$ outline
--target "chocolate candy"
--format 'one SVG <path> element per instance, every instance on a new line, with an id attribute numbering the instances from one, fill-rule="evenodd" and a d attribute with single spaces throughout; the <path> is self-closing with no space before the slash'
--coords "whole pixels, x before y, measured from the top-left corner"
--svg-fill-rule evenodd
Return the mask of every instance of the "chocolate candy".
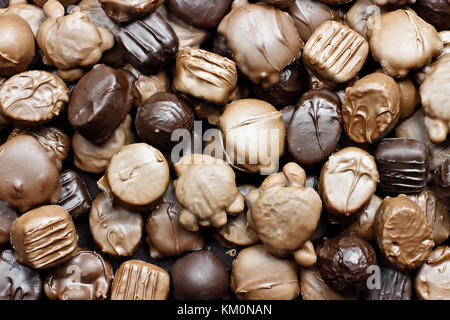
<path id="1" fill-rule="evenodd" d="M 376 215 L 374 225 L 374 230 L 380 250 L 386 258 L 396 269 L 403 270 L 411 270 L 416 269 L 421 266 L 431 251 L 434 245 L 432 230 L 431 226 L 427 219 L 417 204 L 404 195 L 400 195 L 396 198 L 386 197 L 383 201 Z"/>
<path id="2" fill-rule="evenodd" d="M 120 25 L 115 23 L 107 16 L 105 12 L 102 8 L 99 0 L 82 0 L 76 5 L 80 8 L 81 12 L 88 16 L 89 20 L 98 27 L 101 27 L 109 30 L 116 36 L 120 29 Z M 117 41 L 113 48 L 117 48 Z"/>
<path id="3" fill-rule="evenodd" d="M 345 16 L 345 24 L 360 34 L 367 39 L 367 29 L 374 27 L 373 22 L 377 20 L 370 20 L 371 16 L 377 19 L 381 13 L 385 11 L 384 7 L 380 7 L 376 5 L 370 0 L 356 0 L 348 11 Z"/>
<path id="4" fill-rule="evenodd" d="M 378 186 L 378 190 L 387 193 L 418 193 L 426 186 L 429 172 L 429 154 L 425 145 L 421 142 L 411 139 L 392 138 L 382 140 L 375 151 L 375 157 L 380 177 L 380 182 Z"/>
<path id="5" fill-rule="evenodd" d="M 376 257 L 375 252 L 371 245 L 365 240 L 354 235 L 344 235 L 325 240 L 322 247 L 318 250 L 318 269 L 326 284 L 335 290 L 342 293 L 355 293 L 363 291 L 366 287 L 366 281 L 370 274 L 370 267 L 376 265 Z"/>
<path id="6" fill-rule="evenodd" d="M 36 36 L 38 30 L 43 21 L 45 21 L 46 17 L 43 10 L 39 7 L 35 5 L 31 4 L 24 0 L 16 0 L 10 2 L 8 8 L 2 12 L 10 14 L 14 14 L 19 16 L 25 20 L 29 25 L 34 35 Z"/>
<path id="7" fill-rule="evenodd" d="M 420 102 L 420 96 L 418 91 L 411 78 L 407 77 L 398 81 L 397 82 L 400 88 L 401 95 L 400 110 L 400 116 L 399 114 L 400 119 L 405 119 L 412 115 L 416 110 Z"/>
<path id="8" fill-rule="evenodd" d="M 18 15 L 10 13 L 12 14 L 0 14 L 0 37 L 2 40 L 0 44 L 0 50 L 1 54 L 0 63 L 0 76 L 10 76 L 23 71 L 30 65 L 34 56 L 35 50 L 34 35 L 28 23 Z"/>
<path id="9" fill-rule="evenodd" d="M 410 277 L 407 273 L 396 270 L 390 267 L 386 267 L 381 269 L 381 273 L 379 275 L 379 281 L 371 284 L 376 288 L 367 289 L 364 295 L 365 300 L 412 300 L 412 281 Z"/>
<path id="10" fill-rule="evenodd" d="M 186 130 L 192 132 L 194 125 L 194 115 L 192 111 L 183 100 L 179 99 L 175 94 L 162 92 L 157 92 L 148 99 L 138 109 L 136 117 L 135 125 L 140 138 L 145 142 L 150 144 L 158 148 L 164 152 L 170 152 L 174 146 L 179 142 L 172 140 L 172 135 L 175 130 Z"/>
<path id="11" fill-rule="evenodd" d="M 173 29 L 163 17 L 158 12 L 154 12 L 144 18 L 136 21 L 121 28 L 116 36 L 117 40 L 121 46 L 124 55 L 128 62 L 132 64 L 136 69 L 145 74 L 151 74 L 159 72 L 171 59 L 175 58 L 178 51 L 179 41 L 176 34 Z"/>
<path id="12" fill-rule="evenodd" d="M 10 240 L 13 247 L 16 252 L 18 262 L 36 269 L 50 269 L 62 264 L 75 255 L 77 248 L 77 243 L 78 237 L 72 219 L 65 209 L 57 205 L 41 206 L 22 215 L 13 222 L 11 229 L 11 236 Z"/>
<path id="13" fill-rule="evenodd" d="M 124 208 L 132 211 L 136 210 L 141 211 L 145 211 L 155 206 L 167 189 L 169 182 L 169 168 L 166 160 L 160 151 L 145 143 L 135 143 L 123 147 L 112 157 L 107 169 L 106 173 L 98 183 L 99 188 L 109 197 L 113 199 L 114 205 L 120 205 Z"/>
<path id="14" fill-rule="evenodd" d="M 0 254 L 0 300 L 39 300 L 42 289 L 42 282 L 38 272 L 17 262 L 15 252 L 12 250 L 3 250 Z"/>
<path id="15" fill-rule="evenodd" d="M 306 79 L 307 76 L 301 63 L 296 60 L 282 71 L 279 82 L 273 86 L 267 89 L 262 86 L 251 83 L 251 89 L 256 98 L 267 101 L 273 105 L 279 107 L 297 103 L 298 100 L 306 89 L 307 88 Z"/>
<path id="16" fill-rule="evenodd" d="M 110 200 L 101 192 L 92 204 L 89 219 L 89 223 L 92 236 L 102 253 L 118 258 L 131 256 L 136 250 L 141 241 L 143 226 L 143 219 L 140 213 L 128 211 L 118 206 L 112 206 Z"/>
<path id="17" fill-rule="evenodd" d="M 15 210 L 11 208 L 4 202 L 0 200 L 0 245 L 7 244 L 9 244 L 10 236 L 10 229 L 13 222 L 18 216 Z"/>
<path id="18" fill-rule="evenodd" d="M 450 210 L 450 158 L 447 158 L 436 170 L 434 174 L 433 183 L 434 192 L 436 197 L 441 204 L 448 210 Z"/>
<path id="19" fill-rule="evenodd" d="M 285 141 L 285 133 L 286 129 L 281 117 L 282 113 L 278 111 L 270 104 L 262 100 L 252 99 L 242 99 L 234 102 L 228 105 L 219 119 L 219 124 L 224 140 L 226 151 L 232 160 L 234 165 L 250 172 L 258 172 L 258 171 L 271 173 L 276 169 L 279 159 L 283 154 Z"/>
<path id="20" fill-rule="evenodd" d="M 266 3 L 274 5 L 278 7 L 286 9 L 287 8 L 292 5 L 295 1 L 296 0 L 261 0 Z"/>
<path id="21" fill-rule="evenodd" d="M 165 270 L 155 265 L 138 260 L 129 260 L 121 264 L 115 275 L 111 290 L 111 300 L 166 300 L 168 296 L 170 288 L 170 276 Z"/>
<path id="22" fill-rule="evenodd" d="M 417 273 L 415 281 L 415 290 L 418 297 L 423 300 L 450 300 L 450 288 L 449 284 L 450 278 L 450 246 L 441 246 L 433 250 Z"/>
<path id="23" fill-rule="evenodd" d="M 176 196 L 182 207 L 179 217 L 179 221 L 187 231 L 198 231 L 201 226 L 205 227 L 210 226 L 217 228 L 223 227 L 227 222 L 227 212 L 231 214 L 239 214 L 244 208 L 244 198 L 237 188 L 235 181 L 235 175 L 232 169 L 225 161 L 207 155 L 195 154 L 183 156 L 174 166 L 178 178 L 175 183 L 174 181 Z M 198 186 L 194 189 L 192 185 Z"/>
<path id="24" fill-rule="evenodd" d="M 0 147 L 0 179 L 3 183 L 0 184 L 0 198 L 10 206 L 21 212 L 25 212 L 40 205 L 48 203 L 56 203 L 61 193 L 61 185 L 59 182 L 59 169 L 55 161 L 49 156 L 47 152 L 36 139 L 28 135 L 22 135 L 8 141 Z"/>
<path id="25" fill-rule="evenodd" d="M 274 7 L 263 4 L 245 4 L 234 9 L 223 19 L 218 28 L 218 32 L 226 38 L 227 44 L 232 53 L 233 57 L 239 68 L 253 83 L 261 85 L 265 88 L 269 88 L 279 82 L 282 70 L 289 65 L 300 56 L 303 43 L 292 20 L 288 14 Z"/>
<path id="26" fill-rule="evenodd" d="M 100 145 L 106 142 L 113 134 L 132 107 L 133 103 L 133 94 L 135 77 L 130 72 L 120 69 L 114 69 L 103 64 L 95 66 L 87 73 L 80 80 L 72 93 L 68 109 L 68 118 L 70 123 L 74 130 L 80 134 L 86 139 L 95 144 Z"/>
<path id="27" fill-rule="evenodd" d="M 213 52 L 225 57 L 230 58 L 232 57 L 232 53 L 228 47 L 227 42 L 224 36 L 217 32 L 212 36 L 212 48 Z"/>
<path id="28" fill-rule="evenodd" d="M 306 66 L 322 80 L 326 82 L 335 83 L 344 83 L 354 78 L 360 70 L 365 62 L 368 54 L 369 46 L 366 40 L 359 34 L 348 27 L 336 21 L 326 21 L 317 28 L 308 40 L 305 45 L 302 56 Z"/>
<path id="29" fill-rule="evenodd" d="M 160 259 L 169 256 L 180 256 L 189 251 L 193 251 L 202 249 L 204 244 L 202 232 L 190 232 L 185 230 L 179 222 L 179 215 L 181 206 L 176 198 L 174 186 L 171 182 L 168 188 L 162 199 L 162 203 L 148 216 L 145 227 L 147 233 L 146 240 L 150 250 L 150 256 L 154 259 Z"/>
<path id="30" fill-rule="evenodd" d="M 314 89 L 307 92 L 298 102 L 289 124 L 287 132 L 287 140 L 290 154 L 300 163 L 307 166 L 316 164 L 327 158 L 330 153 L 334 151 L 340 138 L 342 119 L 340 110 L 341 108 L 341 102 L 338 96 L 328 89 Z"/>
<path id="31" fill-rule="evenodd" d="M 103 0 L 99 0 L 100 3 L 107 16 L 117 23 L 125 23 L 137 20 L 156 10 L 163 2 L 165 0 Z"/>
<path id="32" fill-rule="evenodd" d="M 57 204 L 63 207 L 74 219 L 80 217 L 87 215 L 89 213 L 91 206 L 91 199 L 86 187 L 86 186 L 80 176 L 74 171 L 69 169 L 64 171 L 60 174 L 59 178 L 62 188 L 62 192 Z"/>
<path id="33" fill-rule="evenodd" d="M 295 23 L 300 36 L 303 41 L 307 42 L 309 38 L 320 25 L 326 21 L 332 20 L 340 22 L 345 14 L 340 9 L 332 8 L 325 4 L 316 0 L 295 0 L 294 2 L 287 10 Z"/>
<path id="34" fill-rule="evenodd" d="M 77 0 L 63 0 L 59 1 L 63 6 L 67 8 L 68 7 L 77 3 L 79 1 Z M 48 0 L 34 0 L 32 1 L 38 5 L 38 6 L 43 7 L 44 5 Z"/>
<path id="35" fill-rule="evenodd" d="M 196 252 L 190 253 L 177 260 L 172 269 L 172 279 L 173 293 L 176 300 L 217 300 L 222 298 L 227 292 L 229 279 L 228 272 L 223 262 L 214 254 L 210 251 L 206 250 L 202 250 Z"/>
<path id="36" fill-rule="evenodd" d="M 357 220 L 352 223 L 345 226 L 344 232 L 352 233 L 368 241 L 374 240 L 373 225 L 376 213 L 380 205 L 381 205 L 382 199 L 374 194 L 369 204 L 365 207 Z"/>
<path id="37" fill-rule="evenodd" d="M 320 0 L 321 2 L 332 5 L 338 5 L 350 2 L 353 0 Z"/>
<path id="38" fill-rule="evenodd" d="M 230 283 L 230 287 L 238 299 L 243 300 L 293 300 L 297 298 L 300 292 L 298 273 L 298 266 L 292 261 L 288 259 L 281 259 L 273 256 L 265 249 L 263 245 L 255 245 L 241 250 L 236 258 L 233 262 Z"/>
<path id="39" fill-rule="evenodd" d="M 27 71 L 14 76 L 7 80 L 0 89 L 0 106 L 1 112 L 15 124 L 18 126 L 36 126 L 48 121 L 65 109 L 66 104 L 69 100 L 69 91 L 64 82 L 58 77 L 48 72 L 35 70 L 37 71 Z"/>
<path id="40" fill-rule="evenodd" d="M 367 30 L 372 56 L 376 61 L 380 62 L 384 72 L 393 77 L 404 77 L 410 70 L 419 68 L 431 61 L 432 57 L 440 55 L 443 49 L 443 45 L 436 30 L 430 25 L 420 18 L 414 11 L 400 9 L 395 11 L 383 13 L 380 17 L 372 17 L 367 21 L 372 23 L 375 18 L 379 19 L 376 27 Z"/>
<path id="41" fill-rule="evenodd" d="M 54 160 L 57 164 L 58 168 L 61 168 L 63 162 L 66 158 L 68 154 L 70 149 L 71 141 L 69 137 L 62 130 L 55 127 L 45 126 L 41 126 L 39 127 L 22 129 L 18 128 L 13 129 L 8 138 L 8 140 L 15 138 L 17 136 L 25 134 L 34 137 L 42 146 Z"/>
<path id="42" fill-rule="evenodd" d="M 352 86 L 346 88 L 345 93 L 345 97 L 342 108 L 342 112 L 344 123 L 344 128 L 348 136 L 354 141 L 358 143 L 372 143 L 382 138 L 397 124 L 399 117 L 401 97 L 401 92 L 397 83 L 390 77 L 381 73 L 373 73 L 359 80 Z"/>
<path id="43" fill-rule="evenodd" d="M 202 28 L 211 28 L 217 26 L 228 11 L 231 5 L 232 0 L 168 0 L 169 10 L 175 15 L 186 22 Z"/>
<path id="44" fill-rule="evenodd" d="M 324 206 L 332 222 L 337 223 L 356 219 L 362 213 L 362 209 L 370 202 L 375 191 L 379 176 L 374 158 L 364 150 L 353 147 L 347 147 L 332 155 L 323 167 L 321 172 L 319 189 Z"/>
<path id="45" fill-rule="evenodd" d="M 176 73 L 173 84 L 174 89 L 178 91 L 215 104 L 224 105 L 229 102 L 234 98 L 238 75 L 235 63 L 231 60 L 214 53 L 205 50 L 192 48 L 183 48 L 178 52 L 176 63 Z"/>
<path id="46" fill-rule="evenodd" d="M 425 215 L 431 226 L 433 235 L 434 242 L 438 245 L 443 243 L 447 240 L 450 235 L 450 216 L 447 211 L 436 198 L 436 197 L 433 191 L 427 188 L 424 189 L 424 190 L 417 194 L 408 195 L 409 199 L 413 200 L 420 208 L 423 214 Z"/>
<path id="47" fill-rule="evenodd" d="M 427 22 L 433 25 L 438 31 L 450 29 L 450 3 L 446 0 L 416 0 L 415 5 L 413 5 L 413 8 L 418 15 Z"/>
<path id="48" fill-rule="evenodd" d="M 124 146 L 135 142 L 136 138 L 131 130 L 132 120 L 131 116 L 127 115 L 119 126 L 108 139 L 105 143 L 99 146 L 90 142 L 77 133 L 74 134 L 72 141 L 72 145 L 74 153 L 74 162 L 75 166 L 84 171 L 94 173 L 103 173 L 109 164 L 111 158 L 115 154 Z"/>
<path id="49" fill-rule="evenodd" d="M 107 298 L 110 286 L 113 279 L 113 271 L 109 262 L 103 259 L 101 255 L 93 251 L 85 250 L 81 249 L 68 261 L 50 272 L 46 277 L 44 283 L 44 291 L 47 297 L 52 300 L 103 300 Z"/>

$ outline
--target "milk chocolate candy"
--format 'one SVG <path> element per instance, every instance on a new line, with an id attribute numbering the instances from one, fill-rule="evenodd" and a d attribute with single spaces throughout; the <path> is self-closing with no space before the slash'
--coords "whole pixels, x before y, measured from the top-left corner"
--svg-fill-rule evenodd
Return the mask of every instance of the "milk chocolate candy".
<path id="1" fill-rule="evenodd" d="M 290 154 L 300 163 L 307 166 L 319 163 L 325 159 L 335 150 L 341 134 L 342 121 L 341 112 L 341 102 L 338 96 L 333 92 L 327 89 L 313 89 L 304 94 L 298 103 L 290 121 L 287 131 L 287 140 Z"/>
<path id="2" fill-rule="evenodd" d="M 420 18 L 414 11 L 400 9 L 395 11 L 383 13 L 380 17 L 372 17 L 367 21 L 374 24 L 373 19 L 379 19 L 373 28 L 368 28 L 367 33 L 373 58 L 381 64 L 384 72 L 393 77 L 405 77 L 410 70 L 419 68 L 431 61 L 432 57 L 440 55 L 443 49 L 443 45 L 436 30 L 429 24 Z"/>
<path id="3" fill-rule="evenodd" d="M 183 48 L 178 52 L 176 63 L 176 73 L 173 84 L 173 88 L 178 91 L 218 105 L 224 105 L 229 102 L 234 98 L 238 75 L 235 63 L 231 60 L 214 53 L 205 50 L 192 48 Z"/>
<path id="4" fill-rule="evenodd" d="M 417 194 L 407 195 L 412 200 L 418 205 L 429 222 L 431 226 L 434 240 L 435 244 L 438 245 L 443 243 L 447 240 L 450 235 L 450 216 L 447 211 L 436 198 L 435 193 L 430 189 L 426 188 Z"/>
<path id="5" fill-rule="evenodd" d="M 46 277 L 44 283 L 44 291 L 47 297 L 52 300 L 103 300 L 107 298 L 113 277 L 113 271 L 109 262 L 103 259 L 101 255 L 93 251 L 80 249 L 72 258 L 49 273 Z"/>
<path id="6" fill-rule="evenodd" d="M 160 259 L 169 256 L 180 256 L 189 251 L 193 251 L 202 249 L 204 244 L 202 232 L 190 232 L 185 230 L 178 220 L 181 206 L 176 198 L 173 183 L 170 183 L 168 188 L 162 199 L 161 203 L 148 217 L 145 226 L 145 230 L 147 233 L 146 240 L 150 250 L 150 256 L 154 259 Z"/>
<path id="7" fill-rule="evenodd" d="M 116 23 L 107 16 L 100 3 L 99 0 L 83 0 L 76 4 L 81 11 L 81 12 L 85 14 L 89 19 L 92 23 L 98 27 L 104 28 L 109 30 L 116 36 L 120 29 L 120 25 Z M 115 41 L 114 48 L 119 47 Z"/>
<path id="8" fill-rule="evenodd" d="M 79 1 L 77 0 L 60 0 L 62 1 L 58 1 L 66 8 L 77 3 Z M 38 5 L 38 6 L 43 7 L 48 0 L 34 0 L 32 1 Z"/>
<path id="9" fill-rule="evenodd" d="M 156 10 L 163 2 L 165 0 L 99 0 L 100 3 L 103 9 L 110 19 L 117 23 L 125 23 L 137 20 Z"/>
<path id="10" fill-rule="evenodd" d="M 141 241 L 143 226 L 143 219 L 140 213 L 128 211 L 118 206 L 112 206 L 110 200 L 101 192 L 92 204 L 89 219 L 89 223 L 92 237 L 100 249 L 102 253 L 118 258 L 131 256 L 136 250 Z"/>
<path id="11" fill-rule="evenodd" d="M 226 38 L 227 44 L 232 53 L 233 58 L 241 72 L 245 74 L 253 83 L 261 85 L 265 88 L 269 88 L 279 82 L 282 70 L 289 65 L 296 59 L 300 57 L 303 44 L 292 20 L 288 14 L 274 7 L 263 4 L 245 4 L 234 9 L 223 19 L 218 28 L 218 32 Z"/>
<path id="12" fill-rule="evenodd" d="M 378 186 L 378 190 L 387 193 L 418 193 L 426 186 L 429 173 L 429 154 L 425 145 L 421 142 L 411 139 L 406 139 L 393 138 L 382 140 L 375 151 L 375 157 L 380 177 L 380 182 Z"/>
<path id="13" fill-rule="evenodd" d="M 412 281 L 408 273 L 397 270 L 391 267 L 383 267 L 379 276 L 379 280 L 371 281 L 371 288 L 366 290 L 364 293 L 364 300 L 412 300 L 412 288 L 413 286 Z"/>
<path id="14" fill-rule="evenodd" d="M 38 30 L 43 21 L 45 21 L 46 17 L 43 10 L 39 7 L 35 5 L 29 3 L 25 0 L 16 0 L 10 2 L 8 8 L 0 11 L 5 13 L 18 15 L 28 23 L 34 35 L 36 36 Z"/>
<path id="15" fill-rule="evenodd" d="M 417 273 L 415 281 L 415 290 L 419 299 L 424 300 L 450 300 L 450 246 L 440 246 L 433 250 Z"/>
<path id="16" fill-rule="evenodd" d="M 348 27 L 336 21 L 326 21 L 317 28 L 306 43 L 303 49 L 303 60 L 306 66 L 322 80 L 326 82 L 335 83 L 344 83 L 354 78 L 360 70 L 365 62 L 369 51 L 369 46 L 366 40 L 359 34 Z"/>
<path id="17" fill-rule="evenodd" d="M 116 36 L 117 40 L 121 46 L 124 55 L 127 61 L 133 65 L 136 69 L 145 74 L 151 74 L 159 72 L 171 59 L 175 58 L 178 51 L 179 41 L 176 34 L 173 29 L 163 17 L 158 12 L 154 12 L 144 18 L 131 23 L 121 28 Z"/>
<path id="18" fill-rule="evenodd" d="M 279 158 L 283 155 L 285 143 L 286 129 L 281 117 L 282 113 L 278 111 L 270 104 L 264 101 L 255 99 L 241 99 L 230 104 L 226 107 L 219 120 L 219 126 L 222 133 L 227 153 L 235 166 L 251 172 L 258 172 L 272 173 L 278 165 Z"/>
<path id="19" fill-rule="evenodd" d="M 62 188 L 62 192 L 57 204 L 61 206 L 70 214 L 73 219 L 87 215 L 89 213 L 91 206 L 91 199 L 86 186 L 80 176 L 74 171 L 69 169 L 64 171 L 60 174 L 59 178 Z"/>
<path id="20" fill-rule="evenodd" d="M 124 262 L 117 271 L 111 289 L 111 300 L 166 300 L 168 296 L 170 288 L 170 276 L 165 270 L 155 265 L 139 260 L 129 260 Z"/>
<path id="21" fill-rule="evenodd" d="M 373 231 L 373 227 L 375 216 L 380 205 L 381 205 L 382 199 L 374 194 L 370 202 L 362 211 L 357 220 L 345 226 L 345 232 L 354 234 L 368 241 L 371 241 L 375 239 L 374 233 Z"/>
<path id="22" fill-rule="evenodd" d="M 98 184 L 100 188 L 111 199 L 113 199 L 113 203 L 121 206 L 126 209 L 131 210 L 145 211 L 155 206 L 167 189 L 169 182 L 169 168 L 166 160 L 160 151 L 145 143 L 135 143 L 123 147 L 112 157 L 105 174 Z"/>
<path id="23" fill-rule="evenodd" d="M 239 300 L 295 300 L 298 296 L 300 292 L 298 273 L 298 266 L 292 261 L 288 259 L 281 259 L 273 256 L 265 249 L 263 245 L 255 245 L 241 250 L 236 258 L 233 262 L 230 283 L 231 289 Z"/>
<path id="24" fill-rule="evenodd" d="M 345 90 L 345 97 L 342 108 L 342 114 L 344 122 L 344 128 L 349 138 L 358 143 L 372 143 L 384 137 L 397 123 L 399 119 L 401 96 L 401 92 L 399 86 L 391 77 L 381 73 L 373 73 L 364 77 Z"/>
<path id="25" fill-rule="evenodd" d="M 433 183 L 433 187 L 436 197 L 441 204 L 448 210 L 450 210 L 450 158 L 447 158 L 436 170 L 434 174 Z"/>
<path id="26" fill-rule="evenodd" d="M 420 97 L 419 92 L 414 83 L 410 77 L 407 77 L 397 81 L 400 88 L 401 95 L 400 110 L 400 119 L 405 119 L 412 115 L 416 110 L 420 102 Z"/>
<path id="27" fill-rule="evenodd" d="M 425 78 L 420 87 L 420 93 L 422 105 L 425 112 L 425 124 L 427 128 L 430 139 L 433 143 L 441 143 L 446 140 L 450 127 L 450 105 L 448 99 L 445 98 L 450 91 L 450 87 L 449 83 L 450 77 L 450 54 L 445 54 L 435 61 L 431 66 L 430 72 Z"/>
<path id="28" fill-rule="evenodd" d="M 69 100 L 69 91 L 62 79 L 48 72 L 35 70 L 37 71 L 26 71 L 12 77 L 5 82 L 0 89 L 0 107 L 2 114 L 13 122 L 17 126 L 37 126 L 50 120 L 64 110 L 66 104 Z"/>
<path id="29" fill-rule="evenodd" d="M 417 0 L 413 6 L 414 11 L 423 19 L 435 27 L 437 31 L 446 30 L 450 30 L 450 3 L 446 0 Z"/>
<path id="30" fill-rule="evenodd" d="M 16 261 L 16 253 L 12 250 L 4 250 L 0 252 L 0 300 L 39 300 L 41 296 L 42 286 L 42 281 L 38 272 L 26 266 L 21 264 Z"/>
<path id="31" fill-rule="evenodd" d="M 219 300 L 227 293 L 229 278 L 227 270 L 224 263 L 213 253 L 207 250 L 202 250 L 196 252 L 190 253 L 177 260 L 174 265 L 171 273 L 173 290 L 174 296 L 176 300 Z"/>
<path id="32" fill-rule="evenodd" d="M 0 200 L 0 245 L 9 244 L 10 236 L 10 232 L 11 226 L 13 222 L 18 216 L 16 212 L 13 208 L 11 208 L 4 202 Z"/>
<path id="33" fill-rule="evenodd" d="M 27 135 L 22 135 L 8 141 L 0 147 L 0 179 L 3 183 L 0 184 L 0 199 L 19 211 L 24 212 L 41 205 L 51 203 L 56 203 L 61 193 L 61 185 L 59 181 L 59 169 L 56 163 L 36 139 Z"/>
<path id="34" fill-rule="evenodd" d="M 240 213 L 244 208 L 244 198 L 237 188 L 235 180 L 235 175 L 231 166 L 221 159 L 217 159 L 207 155 L 198 154 L 184 155 L 174 166 L 178 179 L 174 182 L 176 197 L 182 207 L 179 217 L 179 221 L 187 231 L 198 231 L 201 226 L 205 227 L 210 226 L 217 228 L 223 227 L 227 222 L 227 213 L 234 214 Z M 191 187 L 196 184 L 196 188 Z"/>
<path id="35" fill-rule="evenodd" d="M 35 47 L 34 36 L 29 24 L 22 18 L 15 14 L 12 13 L 8 14 L 0 14 L 0 37 L 2 40 L 0 44 L 0 51 L 1 55 L 0 62 L 0 76 L 11 76 L 25 70 L 31 64 L 35 51 Z"/>
<path id="36" fill-rule="evenodd" d="M 11 229 L 11 243 L 16 253 L 18 262 L 36 269 L 50 269 L 62 264 L 76 254 L 78 237 L 72 219 L 65 209 L 57 205 L 41 206 L 22 215 L 13 222 Z"/>
<path id="37" fill-rule="evenodd" d="M 54 159 L 57 164 L 58 168 L 61 168 L 63 162 L 66 158 L 69 152 L 71 143 L 71 139 L 67 136 L 65 132 L 55 127 L 47 126 L 36 127 L 23 129 L 17 128 L 13 129 L 8 138 L 8 140 L 13 138 L 19 135 L 29 135 L 35 138 L 44 148 L 48 153 L 50 157 Z"/>
<path id="38" fill-rule="evenodd" d="M 202 28 L 209 28 L 216 27 L 228 11 L 230 8 L 232 0 L 193 0 L 195 1 L 187 0 L 168 0 L 168 6 L 172 13 L 186 22 Z"/>
<path id="39" fill-rule="evenodd" d="M 132 117 L 128 114 L 120 125 L 106 141 L 106 142 L 99 146 L 90 142 L 77 133 L 74 134 L 72 141 L 72 146 L 74 153 L 74 162 L 75 166 L 84 171 L 99 174 L 105 171 L 113 155 L 115 154 L 124 146 L 135 142 L 136 138 L 131 130 L 132 122 Z"/>
<path id="40" fill-rule="evenodd" d="M 386 197 L 383 201 L 375 217 L 374 230 L 380 250 L 393 267 L 400 270 L 414 270 L 421 266 L 431 251 L 434 245 L 432 230 L 430 223 L 417 205 L 405 195 L 400 195 L 396 198 Z"/>
<path id="41" fill-rule="evenodd" d="M 381 13 L 385 11 L 384 7 L 376 5 L 370 0 L 356 0 L 348 11 L 345 16 L 345 24 L 360 34 L 367 40 L 367 29 L 373 27 L 373 22 L 376 22 L 379 17 Z M 370 21 L 368 26 L 369 18 L 374 17 L 375 19 Z"/>
<path id="42" fill-rule="evenodd" d="M 325 240 L 322 247 L 318 251 L 318 260 L 317 265 L 320 273 L 326 284 L 335 290 L 342 293 L 347 294 L 355 293 L 363 291 L 366 287 L 366 280 L 370 275 L 369 268 L 376 265 L 376 255 L 374 250 L 370 244 L 365 240 L 354 235 L 342 235 L 337 237 Z"/>
<path id="43" fill-rule="evenodd" d="M 379 180 L 379 175 L 375 161 L 373 157 L 365 151 L 359 148 L 351 147 L 347 147 L 330 156 L 328 160 L 321 170 L 319 190 L 325 208 L 331 220 L 336 223 L 357 219 L 362 210 L 371 200 Z"/>

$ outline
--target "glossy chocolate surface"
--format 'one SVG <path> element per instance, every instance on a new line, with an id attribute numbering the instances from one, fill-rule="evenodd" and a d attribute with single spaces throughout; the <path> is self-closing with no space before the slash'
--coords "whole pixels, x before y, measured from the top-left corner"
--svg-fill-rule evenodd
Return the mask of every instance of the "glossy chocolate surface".
<path id="1" fill-rule="evenodd" d="M 433 185 L 434 190 L 436 197 L 441 204 L 448 210 L 450 210 L 450 158 L 447 158 L 436 170 L 434 174 Z"/>
<path id="2" fill-rule="evenodd" d="M 125 23 L 129 22 L 134 21 L 154 11 L 162 4 L 164 0 L 99 0 L 100 3 L 103 9 L 110 19 L 117 23 Z"/>
<path id="3" fill-rule="evenodd" d="M 8 206 L 6 203 L 0 200 L 0 245 L 9 244 L 10 236 L 10 232 L 11 226 L 13 222 L 18 216 L 16 211 Z"/>
<path id="4" fill-rule="evenodd" d="M 450 29 L 450 2 L 447 0 L 416 0 L 415 5 L 414 3 L 413 8 L 421 18 L 434 26 L 438 31 Z"/>
<path id="5" fill-rule="evenodd" d="M 57 203 L 59 205 L 63 207 L 74 219 L 80 217 L 87 215 L 89 213 L 91 206 L 91 199 L 85 184 L 81 178 L 78 173 L 69 169 L 62 172 L 59 177 L 62 189 L 61 195 Z"/>

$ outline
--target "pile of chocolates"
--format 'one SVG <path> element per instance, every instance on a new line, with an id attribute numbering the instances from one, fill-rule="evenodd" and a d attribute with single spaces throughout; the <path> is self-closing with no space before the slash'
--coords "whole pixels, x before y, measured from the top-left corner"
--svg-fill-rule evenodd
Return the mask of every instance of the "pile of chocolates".
<path id="1" fill-rule="evenodd" d="M 104 300 L 205 300 L 228 299 L 257 300 L 450 300 L 450 2 L 446 0 L 127 0 L 0 0 L 0 299 Z"/>

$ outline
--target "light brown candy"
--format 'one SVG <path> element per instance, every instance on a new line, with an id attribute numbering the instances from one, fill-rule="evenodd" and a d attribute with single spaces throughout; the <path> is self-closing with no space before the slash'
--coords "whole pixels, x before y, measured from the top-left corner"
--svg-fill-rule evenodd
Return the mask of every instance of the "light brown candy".
<path id="1" fill-rule="evenodd" d="M 30 4 L 25 0 L 10 0 L 8 8 L 4 9 L 0 9 L 0 13 L 5 13 L 14 14 L 19 16 L 25 20 L 29 25 L 35 37 L 40 26 L 45 19 L 45 15 L 42 9 L 35 5 Z"/>
<path id="2" fill-rule="evenodd" d="M 100 3 L 103 9 L 110 19 L 117 23 L 125 23 L 134 21 L 147 15 L 154 11 L 162 4 L 164 0 L 99 0 Z"/>
<path id="3" fill-rule="evenodd" d="M 377 22 L 381 13 L 385 11 L 385 8 L 374 4 L 369 0 L 356 0 L 346 14 L 345 17 L 345 24 L 363 36 L 367 41 L 367 29 L 375 26 L 372 24 Z M 370 17 L 375 17 L 371 22 L 368 26 L 368 21 Z"/>
<path id="4" fill-rule="evenodd" d="M 416 110 L 420 103 L 420 97 L 419 92 L 414 83 L 410 77 L 405 78 L 397 81 L 400 88 L 401 95 L 400 110 L 400 115 L 399 113 L 400 120 L 407 118 L 413 114 Z"/>
<path id="5" fill-rule="evenodd" d="M 374 240 L 375 236 L 374 237 L 373 227 L 375 216 L 380 205 L 381 205 L 382 199 L 374 194 L 369 204 L 364 208 L 362 213 L 360 214 L 358 219 L 354 222 L 345 227 L 345 232 L 349 232 L 355 234 L 360 237 L 368 241 Z"/>

